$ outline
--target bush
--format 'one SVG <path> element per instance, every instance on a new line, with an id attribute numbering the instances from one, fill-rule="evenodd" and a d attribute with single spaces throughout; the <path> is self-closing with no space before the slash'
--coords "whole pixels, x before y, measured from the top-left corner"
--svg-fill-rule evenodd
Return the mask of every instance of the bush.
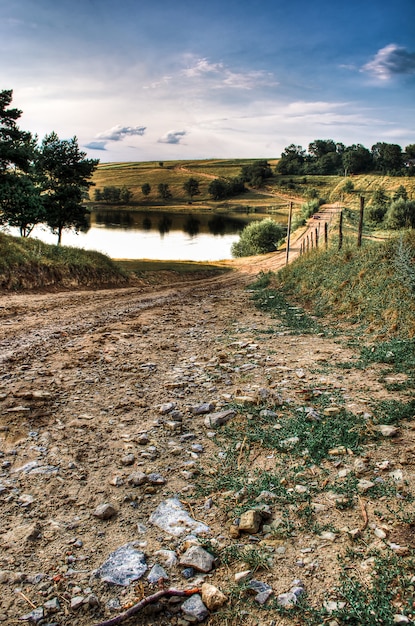
<path id="1" fill-rule="evenodd" d="M 232 255 L 236 257 L 253 256 L 259 254 L 263 254 L 276 251 L 280 241 L 285 237 L 285 228 L 269 218 L 264 220 L 253 222 L 244 228 L 240 236 L 240 240 L 232 245 Z"/>

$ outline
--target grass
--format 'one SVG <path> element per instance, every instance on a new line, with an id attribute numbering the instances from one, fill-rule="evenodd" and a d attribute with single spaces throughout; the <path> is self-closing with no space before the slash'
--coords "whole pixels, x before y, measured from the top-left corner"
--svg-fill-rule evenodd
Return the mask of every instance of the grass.
<path id="1" fill-rule="evenodd" d="M 202 273 L 205 275 L 213 275 L 225 272 L 230 271 L 230 268 L 219 264 L 211 263 L 202 263 L 187 261 L 169 261 L 147 260 L 117 260 L 116 263 L 122 270 L 140 275 L 150 272 L 171 271 L 183 275 L 198 273 Z"/>
<path id="2" fill-rule="evenodd" d="M 58 286 L 63 287 L 78 285 L 98 286 L 109 285 L 122 285 L 128 283 L 128 276 L 117 264 L 104 254 L 77 248 L 45 244 L 37 239 L 13 237 L 0 232 L 0 289 L 13 290 Z"/>
<path id="3" fill-rule="evenodd" d="M 368 241 L 362 248 L 346 247 L 339 252 L 334 244 L 327 250 L 315 250 L 302 256 L 279 272 L 268 277 L 266 288 L 263 277 L 259 288 L 253 286 L 255 300 L 260 308 L 272 312 L 278 317 L 284 299 L 295 303 L 300 302 L 303 308 L 314 317 L 328 316 L 335 323 L 344 322 L 355 327 L 358 333 L 366 332 L 379 339 L 403 338 L 408 339 L 415 337 L 415 298 L 409 286 L 401 277 L 396 265 L 396 254 L 401 240 L 399 236 L 378 244 Z M 405 245 L 410 246 L 415 257 L 415 233 L 409 231 L 405 236 Z"/>

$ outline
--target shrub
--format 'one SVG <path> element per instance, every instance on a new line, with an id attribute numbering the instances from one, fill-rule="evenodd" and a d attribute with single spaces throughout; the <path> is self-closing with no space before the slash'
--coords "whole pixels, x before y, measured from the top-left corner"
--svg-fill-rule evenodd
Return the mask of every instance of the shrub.
<path id="1" fill-rule="evenodd" d="M 284 238 L 285 230 L 283 226 L 269 218 L 264 220 L 253 222 L 244 228 L 240 236 L 240 240 L 232 245 L 232 255 L 236 257 L 251 256 L 276 251 L 280 241 Z"/>

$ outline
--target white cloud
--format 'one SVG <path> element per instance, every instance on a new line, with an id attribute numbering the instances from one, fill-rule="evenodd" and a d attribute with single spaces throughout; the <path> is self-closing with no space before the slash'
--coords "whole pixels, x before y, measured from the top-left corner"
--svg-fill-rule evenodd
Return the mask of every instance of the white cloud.
<path id="1" fill-rule="evenodd" d="M 387 81 L 397 75 L 406 75 L 415 74 L 415 53 L 411 52 L 405 47 L 392 43 L 379 50 L 373 58 L 361 68 L 361 72 L 365 72 L 382 81 Z"/>
<path id="2" fill-rule="evenodd" d="M 201 78 L 205 81 L 210 78 L 215 88 L 219 88 L 250 89 L 261 86 L 274 86 L 278 84 L 275 79 L 272 73 L 261 70 L 242 72 L 234 71 L 222 63 L 212 63 L 206 58 L 194 60 L 192 65 L 181 72 L 182 76 L 189 79 L 197 79 Z"/>
<path id="3" fill-rule="evenodd" d="M 126 136 L 143 136 L 146 130 L 146 127 L 140 126 L 125 126 L 117 125 L 108 130 L 103 132 L 96 135 L 96 139 L 100 140 L 111 141 L 119 141 L 123 140 Z"/>
<path id="4" fill-rule="evenodd" d="M 186 136 L 187 132 L 183 130 L 179 131 L 169 131 L 162 137 L 158 140 L 159 143 L 174 144 L 179 144 L 184 136 Z"/>

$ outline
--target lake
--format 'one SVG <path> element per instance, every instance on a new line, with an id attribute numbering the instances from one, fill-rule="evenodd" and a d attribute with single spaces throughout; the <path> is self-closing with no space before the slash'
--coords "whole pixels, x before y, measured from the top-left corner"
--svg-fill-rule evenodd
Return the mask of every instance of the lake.
<path id="1" fill-rule="evenodd" d="M 190 212 L 127 210 L 108 210 L 96 210 L 91 213 L 90 228 L 85 232 L 76 233 L 65 230 L 62 236 L 62 244 L 102 252 L 113 258 L 134 259 L 212 261 L 232 258 L 231 251 L 232 244 L 239 239 L 239 234 L 246 225 L 255 219 L 262 219 L 271 215 L 264 213 L 234 213 Z M 58 238 L 42 225 L 38 225 L 32 232 L 31 237 L 36 237 L 45 242 L 55 244 Z M 282 212 L 270 216 L 277 221 L 286 223 L 286 217 Z M 11 234 L 18 235 L 17 229 L 8 229 Z"/>

